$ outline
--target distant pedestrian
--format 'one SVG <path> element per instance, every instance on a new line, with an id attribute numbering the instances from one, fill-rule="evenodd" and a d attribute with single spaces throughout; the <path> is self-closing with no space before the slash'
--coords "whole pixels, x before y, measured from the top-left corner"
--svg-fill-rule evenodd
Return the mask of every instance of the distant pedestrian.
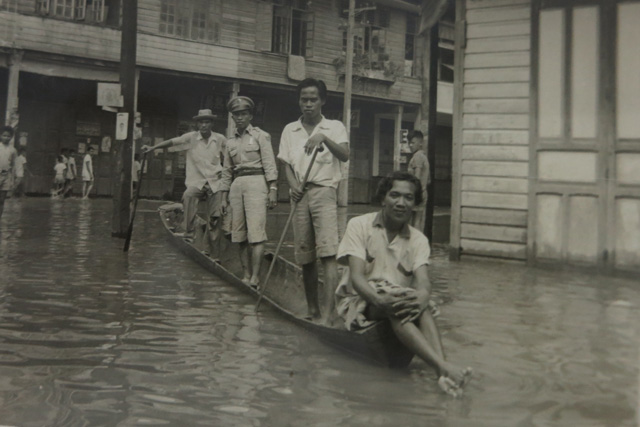
<path id="1" fill-rule="evenodd" d="M 132 167 L 132 184 L 133 190 L 136 190 L 138 185 L 141 173 L 141 169 L 140 156 L 137 152 L 134 156 L 134 161 Z"/>
<path id="2" fill-rule="evenodd" d="M 326 119 L 322 114 L 322 109 L 327 99 L 327 88 L 323 81 L 309 78 L 302 81 L 298 86 L 298 101 L 302 114 L 299 120 L 288 124 L 283 130 L 281 136 L 278 157 L 284 164 L 292 202 L 298 203 L 293 223 L 296 261 L 302 265 L 304 286 L 308 307 L 308 317 L 329 324 L 334 313 L 334 300 L 333 296 L 338 280 L 336 257 L 338 246 L 337 187 L 342 177 L 340 163 L 349 160 L 349 140 L 345 126 L 340 121 Z M 326 305 L 321 313 L 320 307 L 317 258 L 322 264 L 324 272 L 324 297 Z M 311 163 L 312 154 L 316 149 L 319 151 L 310 172 L 306 186 L 301 188 L 302 181 Z"/>
<path id="3" fill-rule="evenodd" d="M 13 187 L 13 179 L 15 163 L 17 152 L 11 143 L 14 133 L 13 127 L 8 126 L 4 126 L 0 128 L 0 212 L 0 218 L 2 215 L 7 194 Z"/>
<path id="4" fill-rule="evenodd" d="M 230 185 L 229 200 L 232 216 L 232 241 L 240 244 L 240 258 L 243 269 L 243 281 L 253 287 L 258 287 L 260 268 L 264 252 L 264 243 L 267 239 L 266 228 L 267 206 L 271 209 L 277 205 L 277 168 L 269 134 L 251 124 L 255 104 L 249 97 L 239 96 L 230 100 L 227 107 L 236 125 L 236 132 L 227 142 L 224 156 L 225 168 L 223 172 L 224 186 Z"/>
<path id="5" fill-rule="evenodd" d="M 77 176 L 77 170 L 75 156 L 75 149 L 69 149 L 67 152 L 68 155 L 67 160 L 67 169 L 65 173 L 65 178 L 64 197 L 69 197 L 72 195 L 74 182 Z"/>
<path id="6" fill-rule="evenodd" d="M 27 167 L 26 150 L 23 148 L 18 148 L 18 155 L 15 160 L 15 177 L 13 187 L 13 197 L 21 197 L 24 192 L 24 173 L 28 170 Z"/>
<path id="7" fill-rule="evenodd" d="M 422 186 L 423 202 L 415 206 L 412 222 L 413 227 L 424 233 L 427 196 L 427 187 L 431 180 L 430 175 L 430 166 L 427 156 L 424 151 L 424 136 L 421 131 L 417 130 L 410 135 L 410 150 L 414 153 L 408 165 L 408 172 L 419 179 Z"/>
<path id="8" fill-rule="evenodd" d="M 82 167 L 83 193 L 82 199 L 88 199 L 90 193 L 93 187 L 94 183 L 94 173 L 92 156 L 94 153 L 94 149 L 90 145 L 83 159 Z"/>
<path id="9" fill-rule="evenodd" d="M 209 247 L 205 252 L 212 255 L 217 251 L 221 229 L 220 217 L 226 213 L 227 207 L 227 195 L 229 188 L 221 179 L 224 167 L 222 157 L 226 142 L 225 137 L 218 133 L 212 132 L 213 120 L 215 118 L 210 109 L 202 109 L 193 118 L 200 130 L 186 133 L 181 136 L 160 142 L 153 146 L 144 145 L 140 149 L 145 153 L 158 149 L 173 146 L 175 151 L 186 151 L 186 177 L 185 181 L 186 189 L 183 195 L 184 216 L 182 236 L 191 240 L 195 234 L 195 220 L 199 201 L 207 201 L 206 216 Z"/>
<path id="10" fill-rule="evenodd" d="M 55 176 L 54 177 L 54 188 L 52 192 L 52 197 L 56 198 L 60 197 L 63 193 L 65 184 L 65 178 L 67 167 L 65 163 L 65 156 L 59 155 L 56 160 L 57 161 L 54 167 Z"/>

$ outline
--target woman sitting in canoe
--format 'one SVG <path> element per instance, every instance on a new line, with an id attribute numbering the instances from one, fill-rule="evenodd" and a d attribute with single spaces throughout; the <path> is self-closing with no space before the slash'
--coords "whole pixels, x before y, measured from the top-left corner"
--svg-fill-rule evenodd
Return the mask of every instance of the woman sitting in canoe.
<path id="1" fill-rule="evenodd" d="M 429 308 L 430 283 L 427 268 L 429 262 L 430 248 L 428 240 L 421 232 L 409 225 L 413 208 L 421 203 L 422 193 L 420 180 L 405 172 L 394 172 L 380 182 L 378 192 L 383 208 L 380 212 L 369 213 L 350 220 L 338 250 L 338 262 L 348 267 L 336 292 L 338 314 L 345 320 L 347 329 L 352 330 L 365 327 L 378 320 L 389 319 L 394 333 L 405 346 L 426 362 L 434 367 L 439 375 L 438 384 L 448 395 L 459 396 L 462 392 L 462 387 L 471 376 L 471 368 L 464 369 L 446 361 L 438 330 Z"/>

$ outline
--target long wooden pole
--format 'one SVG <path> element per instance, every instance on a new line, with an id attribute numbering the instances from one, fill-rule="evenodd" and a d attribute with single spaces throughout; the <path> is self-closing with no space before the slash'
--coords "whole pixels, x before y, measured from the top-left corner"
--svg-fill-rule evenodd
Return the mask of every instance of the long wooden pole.
<path id="1" fill-rule="evenodd" d="M 137 27 L 137 0 L 127 0 L 122 2 L 122 18 L 123 16 L 121 43 L 120 72 L 120 81 L 124 103 L 123 111 L 129 114 L 127 137 L 126 141 L 115 141 L 116 170 L 113 195 L 112 236 L 117 237 L 125 237 L 131 217 L 131 186 L 132 156 L 134 143 L 135 113 L 136 73 Z"/>
<path id="2" fill-rule="evenodd" d="M 140 191 L 142 184 L 142 180 L 147 160 L 147 153 L 145 152 L 141 163 L 140 176 L 138 180 L 133 206 L 133 210 L 131 216 L 130 222 L 128 227 L 127 234 L 123 251 L 128 252 L 132 235 L 135 216 L 137 210 L 137 206 L 139 198 Z"/>
<path id="3" fill-rule="evenodd" d="M 282 232 L 267 273 L 265 277 L 264 284 L 260 290 L 259 297 L 256 303 L 255 312 L 257 312 L 260 305 L 270 277 L 278 257 L 279 252 L 283 243 L 286 234 L 298 204 L 298 202 L 293 202 L 290 212 Z M 318 146 L 314 151 L 304 177 L 301 184 L 301 188 L 304 190 L 308 180 L 309 175 L 316 158 L 318 152 L 320 151 Z"/>
<path id="4" fill-rule="evenodd" d="M 345 77 L 344 90 L 343 113 L 343 121 L 348 135 L 350 138 L 351 122 L 351 104 L 353 81 L 353 70 L 354 42 L 353 37 L 355 22 L 355 0 L 349 0 L 347 35 L 347 39 L 345 57 Z M 338 195 L 338 206 L 344 207 L 348 205 L 349 164 L 348 161 L 341 164 L 342 179 L 339 186 Z"/>

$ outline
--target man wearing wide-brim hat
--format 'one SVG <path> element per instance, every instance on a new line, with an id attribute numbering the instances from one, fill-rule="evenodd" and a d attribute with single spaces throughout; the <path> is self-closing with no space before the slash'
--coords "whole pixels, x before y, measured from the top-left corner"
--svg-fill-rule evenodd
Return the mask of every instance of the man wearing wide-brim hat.
<path id="1" fill-rule="evenodd" d="M 245 96 L 236 96 L 228 102 L 227 107 L 236 125 L 236 129 L 232 137 L 227 141 L 225 155 L 225 170 L 222 175 L 226 185 L 230 185 L 229 200 L 232 216 L 231 226 L 232 232 L 232 241 L 240 244 L 240 257 L 243 269 L 244 281 L 257 288 L 261 262 L 264 252 L 264 243 L 267 239 L 266 228 L 267 207 L 274 208 L 277 202 L 277 169 L 269 133 L 251 125 L 254 108 L 254 101 Z M 251 246 L 251 254 L 248 253 Z"/>
<path id="2" fill-rule="evenodd" d="M 153 146 L 143 146 L 142 151 L 146 153 L 153 150 L 168 147 L 173 147 L 173 151 L 186 151 L 186 177 L 185 181 L 186 189 L 183 195 L 184 215 L 183 225 L 185 238 L 193 238 L 194 232 L 194 224 L 199 201 L 206 201 L 207 227 L 209 239 L 209 254 L 219 256 L 215 251 L 220 233 L 220 216 L 226 214 L 228 185 L 221 179 L 224 170 L 223 159 L 223 153 L 226 142 L 225 136 L 211 131 L 215 116 L 210 109 L 202 109 L 193 118 L 197 123 L 198 131 L 189 132 L 178 137 L 163 141 Z"/>

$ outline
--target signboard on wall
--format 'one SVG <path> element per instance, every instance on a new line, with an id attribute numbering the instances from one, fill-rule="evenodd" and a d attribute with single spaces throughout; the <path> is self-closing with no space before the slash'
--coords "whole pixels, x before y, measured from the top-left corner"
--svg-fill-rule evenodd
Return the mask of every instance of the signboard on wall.
<path id="1" fill-rule="evenodd" d="M 76 135 L 85 136 L 100 136 L 101 134 L 100 123 L 96 121 L 97 122 L 91 121 L 84 121 L 78 120 L 76 123 Z"/>
<path id="2" fill-rule="evenodd" d="M 123 97 L 121 94 L 121 85 L 118 83 L 100 83 L 100 81 L 97 85 L 97 106 L 124 107 Z"/>

